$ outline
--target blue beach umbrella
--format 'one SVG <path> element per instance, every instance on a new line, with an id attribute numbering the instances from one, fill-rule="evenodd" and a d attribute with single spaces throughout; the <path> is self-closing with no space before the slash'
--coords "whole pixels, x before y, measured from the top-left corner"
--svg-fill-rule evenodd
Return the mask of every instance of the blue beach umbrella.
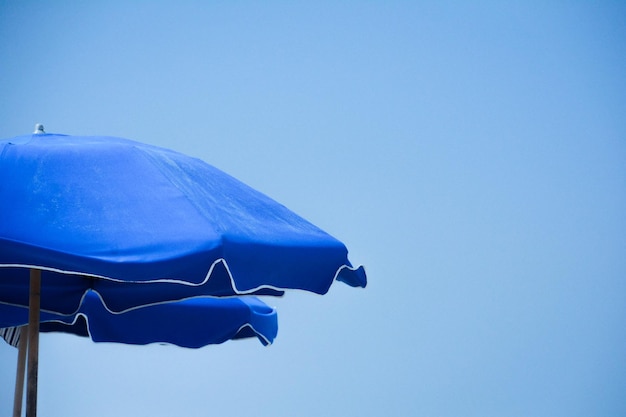
<path id="1" fill-rule="evenodd" d="M 325 294 L 335 279 L 353 286 L 366 286 L 363 268 L 354 269 L 348 260 L 344 244 L 273 200 L 203 161 L 168 150 L 124 139 L 105 137 L 86 137 L 39 133 L 0 141 L 0 249 L 0 302 L 26 305 L 28 295 L 22 288 L 31 268 L 42 270 L 42 308 L 63 313 L 74 310 L 86 288 L 99 292 L 111 310 L 125 310 L 135 305 L 201 295 L 281 294 L 286 289 L 299 289 Z M 129 289 L 126 283 L 151 283 Z"/>
<path id="2" fill-rule="evenodd" d="M 264 345 L 271 344 L 276 337 L 278 328 L 276 311 L 256 297 L 248 296 L 225 298 L 209 298 L 201 297 L 137 307 L 121 312 L 112 312 L 108 310 L 97 293 L 91 290 L 86 292 L 78 310 L 68 315 L 45 311 L 40 312 L 40 332 L 59 332 L 88 337 L 95 342 L 112 342 L 139 345 L 155 343 L 165 343 L 187 348 L 199 348 L 213 344 L 219 344 L 229 340 L 256 337 Z M 28 324 L 28 307 L 0 304 L 0 328 L 18 328 Z"/>
<path id="3" fill-rule="evenodd" d="M 212 344 L 219 344 L 229 340 L 256 337 L 264 345 L 271 344 L 276 336 L 278 328 L 276 311 L 255 297 L 245 296 L 234 298 L 194 298 L 182 301 L 168 302 L 133 308 L 123 312 L 114 313 L 106 309 L 99 295 L 91 290 L 86 292 L 78 310 L 71 314 L 65 315 L 41 310 L 39 331 L 44 332 L 62 332 L 90 338 L 95 342 L 110 342 L 139 345 L 155 343 L 168 344 L 189 348 L 198 348 Z M 21 416 L 23 381 L 25 363 L 26 335 L 22 337 L 21 331 L 28 323 L 29 317 L 28 307 L 0 304 L 0 334 L 9 343 L 19 348 L 13 416 Z"/>
<path id="4" fill-rule="evenodd" d="M 235 296 L 247 294 L 281 295 L 289 288 L 325 294 L 335 279 L 360 288 L 367 284 L 363 267 L 353 268 L 347 257 L 347 248 L 339 241 L 268 197 L 204 162 L 169 150 L 119 138 L 71 136 L 45 133 L 39 124 L 36 133 L 0 141 L 0 303 L 29 306 L 29 329 L 38 329 L 39 309 L 68 315 L 78 309 L 83 295 L 90 290 L 98 293 L 108 311 L 119 312 L 138 306 L 199 296 Z M 29 332 L 29 397 L 36 398 L 36 355 L 38 340 L 36 330 Z M 28 400 L 27 417 L 36 416 L 36 403 Z"/>

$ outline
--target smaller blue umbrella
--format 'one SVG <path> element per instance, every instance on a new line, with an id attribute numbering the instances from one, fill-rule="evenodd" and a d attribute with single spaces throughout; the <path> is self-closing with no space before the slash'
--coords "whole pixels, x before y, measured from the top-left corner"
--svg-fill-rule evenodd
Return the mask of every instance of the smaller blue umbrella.
<path id="1" fill-rule="evenodd" d="M 219 344 L 228 340 L 250 337 L 256 337 L 265 345 L 272 343 L 277 333 L 277 312 L 256 297 L 218 298 L 195 298 L 174 302 L 162 303 L 134 308 L 121 312 L 112 312 L 107 309 L 100 296 L 95 291 L 87 291 L 78 310 L 71 314 L 60 314 L 41 310 L 41 319 L 40 332 L 64 332 L 89 337 L 95 342 L 114 342 L 139 345 L 154 343 L 166 343 L 188 348 L 198 348 L 212 344 Z M 0 328 L 8 328 L 28 325 L 28 307 L 0 303 Z"/>
<path id="2" fill-rule="evenodd" d="M 61 314 L 48 311 L 40 311 L 40 332 L 63 332 L 91 338 L 95 342 L 113 342 L 140 345 L 155 343 L 166 343 L 188 348 L 198 348 L 211 344 L 219 344 L 228 340 L 255 337 L 265 345 L 272 343 L 277 334 L 277 312 L 254 296 L 232 298 L 195 298 L 174 302 L 168 302 L 132 308 L 121 312 L 113 312 L 106 307 L 98 293 L 90 290 L 85 293 L 78 310 L 70 314 Z M 0 334 L 11 344 L 20 348 L 18 363 L 14 409 L 14 416 L 21 416 L 22 393 L 26 347 L 26 335 L 20 342 L 20 329 L 29 323 L 29 312 L 27 307 L 0 303 Z"/>

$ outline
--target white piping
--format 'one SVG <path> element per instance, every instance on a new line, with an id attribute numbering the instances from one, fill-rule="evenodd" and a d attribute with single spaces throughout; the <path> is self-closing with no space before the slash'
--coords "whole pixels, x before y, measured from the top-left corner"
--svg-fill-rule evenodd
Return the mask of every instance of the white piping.
<path id="1" fill-rule="evenodd" d="M 265 284 L 246 290 L 239 290 L 236 286 L 234 278 L 226 261 L 224 258 L 219 258 L 213 262 L 206 275 L 204 280 L 199 283 L 194 283 L 182 280 L 169 278 L 164 278 L 141 281 L 125 280 L 89 273 L 73 271 L 67 271 L 55 268 L 44 266 L 25 264 L 0 264 L 0 267 L 29 268 L 42 270 L 71 275 L 76 275 L 107 280 L 115 282 L 138 284 L 165 283 L 169 283 L 185 285 L 194 287 L 201 286 L 207 283 L 211 276 L 214 268 L 219 263 L 223 263 L 229 277 L 231 284 L 231 288 L 235 295 L 242 295 L 251 294 L 262 289 L 270 289 L 278 291 L 283 291 L 291 288 L 281 287 Z M 338 268 L 334 276 L 333 281 L 337 278 L 340 272 L 345 268 L 354 271 L 361 267 L 352 267 L 345 264 Z"/>

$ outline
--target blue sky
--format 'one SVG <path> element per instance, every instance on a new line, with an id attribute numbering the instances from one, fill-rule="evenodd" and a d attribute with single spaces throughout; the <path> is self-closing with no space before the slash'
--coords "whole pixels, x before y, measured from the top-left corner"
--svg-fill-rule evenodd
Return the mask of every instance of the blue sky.
<path id="1" fill-rule="evenodd" d="M 166 346 L 137 347 L 95 343 L 67 336 L 43 335 L 41 342 L 39 407 L 41 416 L 226 416 L 606 416 L 626 414 L 626 215 L 626 6 L 620 2 L 334 2 L 47 2 L 0 0 L 0 138 L 30 133 L 38 121 L 55 133 L 119 136 L 167 147 L 201 158 L 267 194 L 346 243 L 353 262 L 366 264 L 370 285 L 362 291 L 337 283 L 325 297 L 296 293 L 267 301 L 278 308 L 280 328 L 276 344 L 266 349 L 254 341 L 238 341 L 194 351 Z M 0 345 L 0 415 L 10 414 L 16 350 Z"/>

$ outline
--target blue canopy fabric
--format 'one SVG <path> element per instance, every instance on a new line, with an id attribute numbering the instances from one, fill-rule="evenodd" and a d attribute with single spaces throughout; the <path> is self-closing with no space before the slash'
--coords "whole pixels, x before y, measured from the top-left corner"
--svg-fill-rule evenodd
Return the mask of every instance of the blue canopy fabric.
<path id="1" fill-rule="evenodd" d="M 41 309 L 67 314 L 75 310 L 86 290 L 91 289 L 100 294 L 111 311 L 122 311 L 137 305 L 202 296 L 229 296 L 247 294 L 281 295 L 285 289 L 298 289 L 325 294 L 335 279 L 360 288 L 367 284 L 363 267 L 353 268 L 347 257 L 348 252 L 344 244 L 273 200 L 203 161 L 173 151 L 120 138 L 71 136 L 56 134 L 33 134 L 0 141 L 0 302 L 27 306 L 27 292 L 23 284 L 30 268 L 42 270 Z"/>
<path id="2" fill-rule="evenodd" d="M 73 316 L 71 322 L 55 320 L 43 322 L 43 327 L 88 333 L 95 340 L 120 341 L 130 333 L 118 334 L 112 331 L 132 327 L 140 332 L 127 343 L 151 343 L 139 335 L 142 327 L 147 331 L 170 321 L 197 301 L 193 297 L 205 296 L 220 297 L 260 294 L 282 295 L 286 289 L 297 289 L 325 294 L 335 279 L 357 287 L 366 287 L 366 277 L 363 267 L 353 268 L 347 257 L 348 251 L 342 243 L 273 200 L 203 161 L 168 150 L 120 138 L 71 136 L 45 133 L 39 124 L 36 133 L 0 141 L 0 304 L 29 310 L 27 416 L 36 417 L 39 318 L 47 314 Z M 183 299 L 173 316 L 150 306 Z M 82 302 L 87 309 L 89 293 L 99 298 L 100 312 L 80 312 Z M 229 310 L 222 319 L 228 321 L 237 315 Z M 171 343 L 190 343 L 191 339 L 171 339 Z M 132 324 L 107 325 L 122 319 Z M 103 317 L 107 320 L 96 325 L 95 320 Z M 21 360 L 18 375 L 23 373 Z"/>
<path id="3" fill-rule="evenodd" d="M 40 332 L 63 332 L 91 338 L 95 342 L 113 342 L 140 345 L 155 343 L 166 343 L 188 348 L 198 348 L 212 344 L 219 344 L 232 339 L 256 337 L 265 345 L 271 344 L 276 337 L 278 328 L 276 311 L 255 297 L 245 296 L 234 298 L 195 298 L 183 301 L 162 303 L 153 305 L 138 307 L 119 313 L 114 313 L 106 309 L 99 295 L 93 291 L 88 291 L 84 296 L 79 309 L 75 313 L 66 315 L 41 310 L 41 319 Z M 18 327 L 28 324 L 28 307 L 0 304 L 0 328 Z"/>

